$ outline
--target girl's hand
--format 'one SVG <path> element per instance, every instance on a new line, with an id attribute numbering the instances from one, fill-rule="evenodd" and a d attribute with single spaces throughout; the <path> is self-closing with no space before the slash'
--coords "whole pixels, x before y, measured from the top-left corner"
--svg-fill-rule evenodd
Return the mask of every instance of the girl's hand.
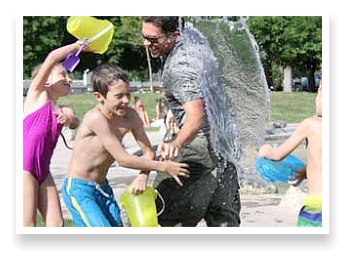
<path id="1" fill-rule="evenodd" d="M 65 127 L 69 127 L 72 121 L 72 118 L 68 115 L 64 113 L 60 112 L 55 112 L 55 114 L 57 117 L 57 122 L 65 126 Z"/>

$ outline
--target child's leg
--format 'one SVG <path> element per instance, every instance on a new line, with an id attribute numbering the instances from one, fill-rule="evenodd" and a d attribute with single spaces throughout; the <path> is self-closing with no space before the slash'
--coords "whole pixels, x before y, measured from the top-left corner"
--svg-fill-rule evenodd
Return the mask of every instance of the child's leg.
<path id="1" fill-rule="evenodd" d="M 29 173 L 25 171 L 23 171 L 23 226 L 26 227 L 32 227 L 36 226 L 36 218 L 38 203 L 38 193 L 39 185 L 36 179 Z"/>
<path id="2" fill-rule="evenodd" d="M 64 223 L 61 208 L 59 196 L 56 186 L 53 179 L 51 175 L 48 175 L 44 182 L 40 185 L 39 190 L 39 203 L 38 207 L 42 215 L 47 227 L 62 227 Z"/>

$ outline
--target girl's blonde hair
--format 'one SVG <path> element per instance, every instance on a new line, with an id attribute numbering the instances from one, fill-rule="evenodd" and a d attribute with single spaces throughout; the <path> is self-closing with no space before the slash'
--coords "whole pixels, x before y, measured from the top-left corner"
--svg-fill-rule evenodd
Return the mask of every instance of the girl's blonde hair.
<path id="1" fill-rule="evenodd" d="M 41 64 L 37 65 L 33 70 L 31 74 L 31 79 L 34 79 L 38 73 L 43 64 L 42 62 Z M 62 66 L 62 64 L 60 63 L 56 63 L 58 64 L 55 64 L 53 68 L 57 67 L 58 66 Z"/>

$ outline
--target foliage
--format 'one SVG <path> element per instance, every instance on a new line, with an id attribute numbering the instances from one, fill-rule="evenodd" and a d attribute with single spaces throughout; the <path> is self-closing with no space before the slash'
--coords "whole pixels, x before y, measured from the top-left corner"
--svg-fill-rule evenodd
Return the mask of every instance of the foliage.
<path id="1" fill-rule="evenodd" d="M 113 39 L 107 51 L 103 54 L 85 53 L 84 51 L 80 56 L 81 60 L 74 73 L 76 78 L 81 78 L 82 72 L 86 69 L 93 69 L 99 64 L 108 62 L 117 64 L 122 67 L 125 71 L 129 72 L 129 76 L 134 76 L 146 78 L 148 68 L 145 51 L 140 32 L 141 21 L 140 17 L 108 17 L 106 16 L 100 17 L 95 18 L 109 20 L 115 27 Z M 66 26 L 68 17 L 64 16 L 25 16 L 23 19 L 23 78 L 25 79 L 30 77 L 32 69 L 37 65 L 42 62 L 50 51 L 60 46 L 77 41 L 77 39 L 68 32 Z"/>
<path id="2" fill-rule="evenodd" d="M 322 61 L 322 17 L 318 16 L 253 16 L 248 18 L 247 23 L 260 48 L 260 54 L 269 86 L 276 86 L 273 81 L 280 78 L 274 75 L 273 67 L 285 66 L 290 65 L 295 75 L 307 75 L 312 86 L 314 79 L 314 72 L 318 70 Z M 130 79 L 136 78 L 142 80 L 148 79 L 148 71 L 147 58 L 141 35 L 141 17 L 135 16 L 95 16 L 100 19 L 107 19 L 112 22 L 115 28 L 113 40 L 105 54 L 81 53 L 81 60 L 74 73 L 74 78 L 82 78 L 82 73 L 86 68 L 91 70 L 101 63 L 109 62 L 117 64 L 127 71 Z M 75 37 L 68 33 L 66 28 L 67 16 L 23 16 L 23 79 L 29 78 L 32 70 L 37 64 L 41 63 L 52 49 L 76 41 Z M 152 59 L 152 71 L 157 72 L 160 67 L 160 59 Z M 234 21 L 240 17 L 233 16 L 224 18 Z M 206 19 L 216 19 L 224 17 L 211 16 Z M 186 21 L 190 17 L 184 17 Z"/>
<path id="3" fill-rule="evenodd" d="M 48 51 L 58 47 L 61 45 L 62 41 L 65 37 L 65 32 L 61 29 L 65 27 L 66 17 L 43 17 L 39 16 L 37 17 L 23 17 L 23 67 L 24 77 L 30 77 L 32 71 L 34 67 L 42 62 L 46 56 Z"/>
<path id="4" fill-rule="evenodd" d="M 272 63 L 272 83 L 276 86 L 272 86 L 274 87 L 274 90 L 280 90 L 280 87 L 282 87 L 283 79 L 283 75 L 281 69 L 281 67 L 275 63 Z"/>
<path id="5" fill-rule="evenodd" d="M 289 17 L 281 16 L 277 17 L 273 16 L 265 16 L 263 17 L 249 17 L 248 22 L 248 26 L 255 37 L 260 48 L 261 57 L 268 80 L 270 86 L 275 86 L 273 82 L 272 69 L 273 63 L 277 66 L 291 66 L 293 71 L 298 75 L 305 75 L 312 79 L 310 83 L 314 83 L 314 72 L 319 69 L 322 59 L 322 17 L 316 16 L 295 16 Z"/>

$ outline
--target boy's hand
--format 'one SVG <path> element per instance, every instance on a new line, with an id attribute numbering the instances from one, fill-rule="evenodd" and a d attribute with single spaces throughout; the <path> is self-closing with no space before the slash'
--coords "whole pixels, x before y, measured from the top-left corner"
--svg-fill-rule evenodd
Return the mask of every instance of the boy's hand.
<path id="1" fill-rule="evenodd" d="M 146 190 L 147 185 L 148 175 L 146 174 L 140 173 L 133 181 L 130 185 L 129 188 L 132 194 L 140 194 Z"/>
<path id="2" fill-rule="evenodd" d="M 302 166 L 304 167 L 298 169 L 293 167 L 290 168 L 297 174 L 293 175 L 288 175 L 288 183 L 294 186 L 298 186 L 303 180 L 307 178 L 306 171 L 306 166 Z"/>

